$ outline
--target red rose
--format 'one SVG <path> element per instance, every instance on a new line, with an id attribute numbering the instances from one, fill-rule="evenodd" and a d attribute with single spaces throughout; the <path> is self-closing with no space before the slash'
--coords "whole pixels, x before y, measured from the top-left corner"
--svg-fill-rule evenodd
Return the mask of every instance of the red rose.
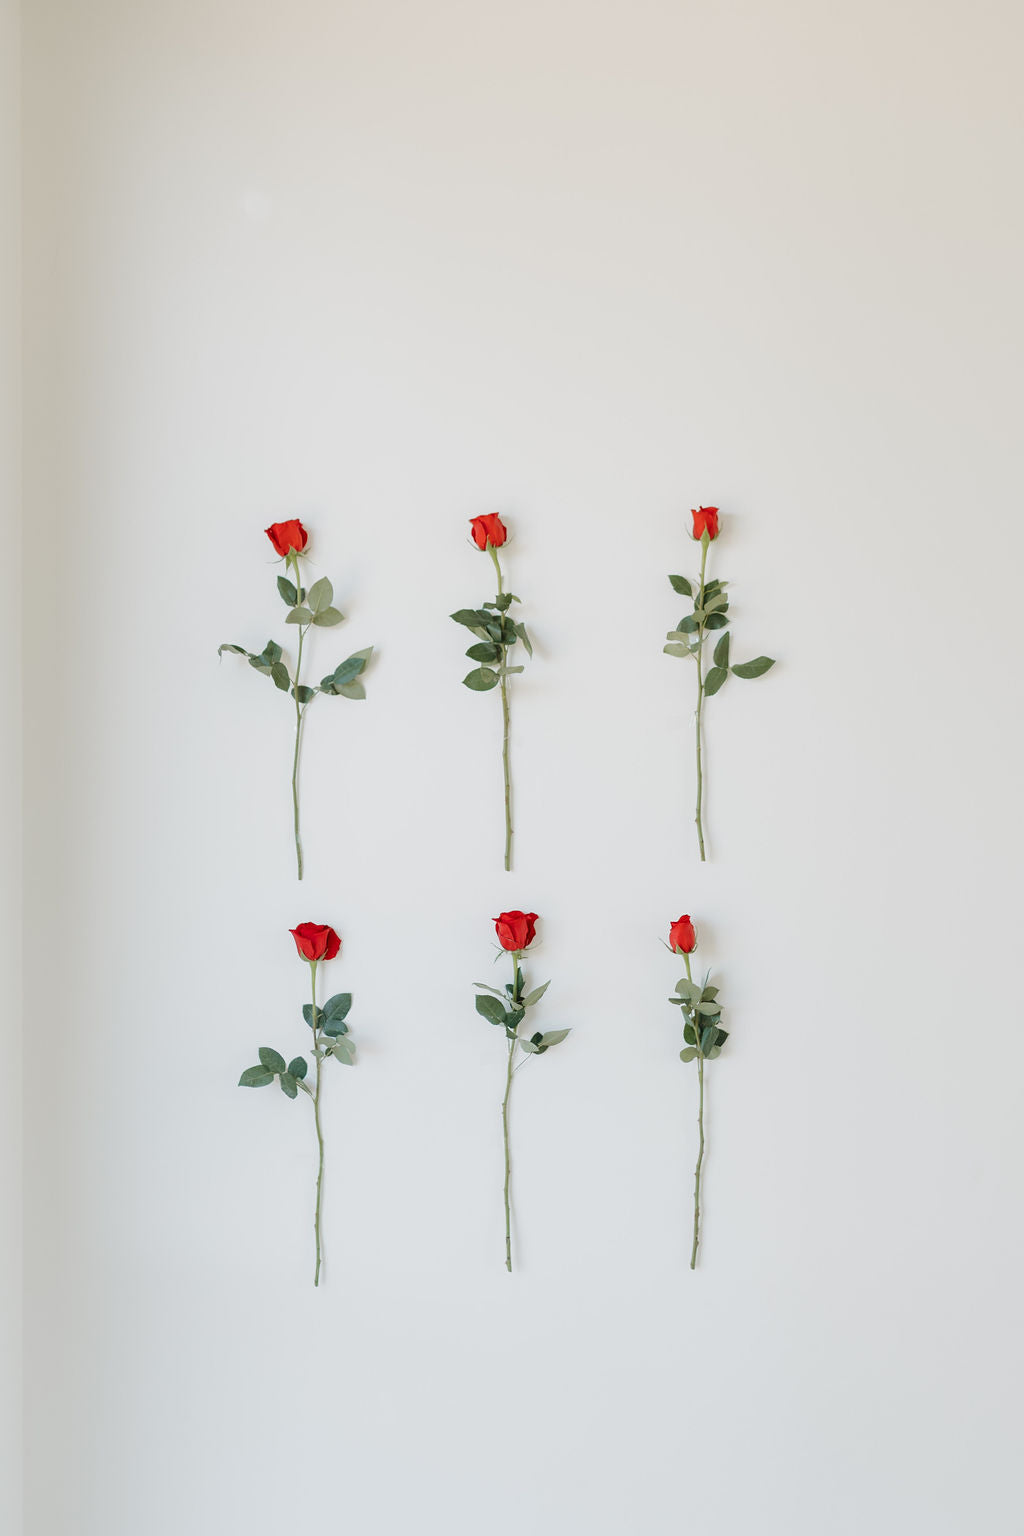
<path id="1" fill-rule="evenodd" d="M 494 920 L 498 939 L 502 947 L 508 951 L 521 951 L 530 945 L 535 937 L 535 925 L 539 914 L 519 911 L 504 912 Z"/>
<path id="2" fill-rule="evenodd" d="M 689 915 L 683 915 L 670 925 L 670 931 L 669 938 L 670 946 L 674 951 L 688 954 L 693 952 L 696 947 L 696 936 L 694 926 Z"/>
<path id="3" fill-rule="evenodd" d="M 301 521 L 294 519 L 274 524 L 264 530 L 278 555 L 285 559 L 290 553 L 304 550 L 308 541 L 308 535 Z"/>
<path id="4" fill-rule="evenodd" d="M 339 952 L 341 945 L 341 938 L 332 927 L 307 922 L 290 931 L 294 939 L 300 957 L 310 962 L 333 959 Z"/>
<path id="5" fill-rule="evenodd" d="M 499 517 L 494 514 L 488 514 L 471 519 L 471 526 L 472 536 L 479 549 L 485 550 L 489 544 L 496 548 L 500 547 L 505 543 L 507 536 L 507 530 Z"/>
<path id="6" fill-rule="evenodd" d="M 717 537 L 719 532 L 717 507 L 702 507 L 692 510 L 693 524 L 693 538 L 699 540 L 706 531 L 710 541 Z"/>

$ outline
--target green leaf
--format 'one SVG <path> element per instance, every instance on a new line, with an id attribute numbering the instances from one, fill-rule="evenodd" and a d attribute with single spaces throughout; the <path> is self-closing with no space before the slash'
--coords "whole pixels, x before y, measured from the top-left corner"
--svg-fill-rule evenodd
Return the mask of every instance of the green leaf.
<path id="1" fill-rule="evenodd" d="M 699 621 L 696 615 L 686 615 L 680 622 L 678 626 L 678 631 L 687 634 L 691 634 L 695 632 L 699 629 Z"/>
<path id="2" fill-rule="evenodd" d="M 694 1026 L 690 1023 L 684 1024 L 683 1035 L 684 1040 L 688 1045 L 696 1046 L 697 1040 L 696 1032 Z"/>
<path id="3" fill-rule="evenodd" d="M 728 1038 L 730 1032 L 719 1027 L 716 1027 L 716 1045 L 720 1048 Z"/>
<path id="4" fill-rule="evenodd" d="M 709 985 L 704 987 L 701 996 L 701 1001 L 711 1001 L 717 998 L 719 991 L 718 986 Z"/>
<path id="5" fill-rule="evenodd" d="M 537 1054 L 539 1049 L 538 1045 L 531 1039 L 520 1039 L 519 1043 L 524 1052 L 531 1054 Z"/>
<path id="6" fill-rule="evenodd" d="M 300 600 L 295 585 L 283 575 L 278 575 L 277 580 L 277 588 L 284 602 L 290 607 L 296 606 Z"/>
<path id="7" fill-rule="evenodd" d="M 700 1043 L 701 1050 L 705 1055 L 716 1042 L 716 1029 L 714 1025 L 707 1025 L 702 1029 Z"/>
<path id="8" fill-rule="evenodd" d="M 507 675 L 521 674 L 525 671 L 525 667 L 521 665 L 509 666 L 505 669 Z"/>
<path id="9" fill-rule="evenodd" d="M 550 1031 L 542 1034 L 538 1047 L 539 1052 L 545 1051 L 565 1040 L 570 1032 L 569 1028 L 560 1030 Z"/>
<path id="10" fill-rule="evenodd" d="M 471 659 L 478 662 L 492 662 L 499 661 L 501 656 L 501 647 L 491 642 L 480 642 L 468 648 L 466 655 Z"/>
<path id="11" fill-rule="evenodd" d="M 287 1072 L 294 1078 L 298 1080 L 304 1079 L 307 1073 L 308 1067 L 306 1058 L 302 1056 L 297 1056 L 288 1063 Z"/>
<path id="12" fill-rule="evenodd" d="M 728 604 L 728 596 L 723 592 L 716 592 L 712 594 L 708 591 L 706 591 L 703 605 L 705 613 L 708 614 L 725 608 Z"/>
<path id="13" fill-rule="evenodd" d="M 710 697 L 717 693 L 724 683 L 728 676 L 728 669 L 720 666 L 714 666 L 709 670 L 705 679 L 704 692 L 706 697 Z"/>
<path id="14" fill-rule="evenodd" d="M 735 665 L 731 668 L 733 674 L 742 678 L 755 678 L 764 674 L 775 664 L 774 659 L 766 656 L 760 656 L 749 662 Z"/>
<path id="15" fill-rule="evenodd" d="M 289 1098 L 294 1099 L 297 1097 L 297 1083 L 295 1077 L 286 1071 L 279 1075 L 279 1082 L 281 1089 Z"/>
<path id="16" fill-rule="evenodd" d="M 690 1062 L 697 1056 L 697 1052 L 696 1048 L 691 1046 L 685 1048 L 680 1051 L 680 1059 L 684 1062 Z"/>
<path id="17" fill-rule="evenodd" d="M 317 689 L 306 685 L 299 685 L 297 688 L 293 687 L 291 691 L 293 695 L 301 705 L 305 705 L 315 697 Z"/>
<path id="18" fill-rule="evenodd" d="M 337 1038 L 350 1032 L 347 1024 L 344 1020 L 337 1018 L 323 1020 L 321 1026 L 321 1033 L 328 1038 Z"/>
<path id="19" fill-rule="evenodd" d="M 473 985 L 480 988 L 485 991 L 492 993 L 499 997 L 504 997 L 505 994 L 497 989 L 481 983 L 473 983 Z"/>
<path id="20" fill-rule="evenodd" d="M 724 611 L 709 613 L 704 628 L 710 631 L 722 629 L 726 627 L 729 621 L 724 612 Z"/>
<path id="21" fill-rule="evenodd" d="M 532 658 L 533 654 L 533 647 L 525 625 L 518 621 L 515 625 L 516 633 L 521 640 L 529 657 Z"/>
<path id="22" fill-rule="evenodd" d="M 357 680 L 340 686 L 337 691 L 341 695 L 347 698 L 359 700 L 365 699 L 366 695 L 365 688 L 361 681 Z"/>
<path id="23" fill-rule="evenodd" d="M 339 688 L 346 683 L 352 681 L 364 671 L 366 666 L 366 658 L 362 655 L 352 655 L 340 664 L 325 682 L 329 682 L 332 687 Z"/>
<path id="24" fill-rule="evenodd" d="M 506 1014 L 504 1006 L 496 997 L 488 996 L 477 996 L 475 1000 L 476 1011 L 491 1023 L 496 1025 L 505 1023 Z"/>
<path id="25" fill-rule="evenodd" d="M 692 585 L 688 579 L 680 575 L 669 575 L 669 580 L 672 586 L 673 590 L 682 595 L 692 597 L 693 593 Z"/>
<path id="26" fill-rule="evenodd" d="M 481 629 L 487 620 L 487 615 L 476 610 L 462 609 L 450 615 L 452 620 L 471 629 Z"/>
<path id="27" fill-rule="evenodd" d="M 716 667 L 727 668 L 728 664 L 730 643 L 730 636 L 727 631 L 717 643 L 714 649 L 713 660 Z"/>
<path id="28" fill-rule="evenodd" d="M 333 586 L 327 577 L 321 577 L 312 585 L 307 594 L 306 599 L 307 606 L 316 614 L 329 608 L 333 599 Z"/>
<path id="29" fill-rule="evenodd" d="M 334 1019 L 343 1019 L 347 1017 L 352 1005 L 352 994 L 348 993 L 332 995 L 323 1005 L 322 1011 L 326 1017 Z"/>
<path id="30" fill-rule="evenodd" d="M 344 616 L 336 607 L 330 606 L 317 612 L 313 618 L 313 624 L 322 627 L 330 627 L 338 624 L 343 621 Z"/>
<path id="31" fill-rule="evenodd" d="M 550 985 L 549 981 L 530 991 L 522 1000 L 524 1008 L 535 1005 L 542 997 Z"/>
<path id="32" fill-rule="evenodd" d="M 242 1072 L 237 1086 L 250 1087 L 259 1087 L 271 1084 L 274 1079 L 274 1073 L 268 1071 L 262 1065 L 251 1067 Z"/>
<path id="33" fill-rule="evenodd" d="M 707 1054 L 706 1059 L 710 1061 L 716 1059 L 721 1053 L 721 1047 L 718 1045 L 713 1046 Z"/>
<path id="34" fill-rule="evenodd" d="M 291 685 L 291 679 L 286 667 L 282 662 L 276 661 L 271 668 L 270 674 L 277 688 L 283 691 L 290 691 Z"/>
<path id="35" fill-rule="evenodd" d="M 349 1038 L 335 1040 L 330 1049 L 330 1053 L 342 1064 L 351 1065 L 355 1064 L 356 1050 L 354 1042 Z"/>
<path id="36" fill-rule="evenodd" d="M 498 674 L 486 666 L 481 666 L 468 674 L 463 680 L 464 685 L 474 691 L 487 691 L 494 688 L 499 682 Z"/>
<path id="37" fill-rule="evenodd" d="M 713 1017 L 720 1015 L 721 1011 L 721 1005 L 714 1001 L 710 1000 L 705 1001 L 703 999 L 697 1006 L 697 1011 L 704 1016 Z"/>
<path id="38" fill-rule="evenodd" d="M 313 621 L 314 614 L 308 607 L 300 605 L 292 608 L 287 615 L 285 622 L 288 624 L 303 625 L 307 625 Z"/>
<path id="39" fill-rule="evenodd" d="M 687 999 L 692 1003 L 696 1003 L 700 1000 L 701 994 L 701 989 L 698 984 L 685 978 L 676 983 L 675 990 L 679 996 Z"/>
<path id="40" fill-rule="evenodd" d="M 302 1009 L 303 1017 L 307 1025 L 312 1028 L 314 1020 L 312 1004 L 305 1004 Z M 316 1013 L 316 1021 L 319 1024 L 323 1017 L 322 1009 L 317 1008 Z"/>
<path id="41" fill-rule="evenodd" d="M 258 1053 L 261 1062 L 265 1070 L 275 1074 L 287 1071 L 284 1058 L 273 1048 L 265 1047 L 260 1047 Z"/>
<path id="42" fill-rule="evenodd" d="M 689 649 L 688 645 L 680 643 L 671 643 L 665 645 L 663 648 L 664 653 L 676 657 L 686 657 L 689 653 Z"/>
<path id="43" fill-rule="evenodd" d="M 218 647 L 218 656 L 222 655 L 226 651 L 235 654 L 246 656 L 251 658 L 251 654 L 244 648 L 238 645 L 225 643 Z"/>

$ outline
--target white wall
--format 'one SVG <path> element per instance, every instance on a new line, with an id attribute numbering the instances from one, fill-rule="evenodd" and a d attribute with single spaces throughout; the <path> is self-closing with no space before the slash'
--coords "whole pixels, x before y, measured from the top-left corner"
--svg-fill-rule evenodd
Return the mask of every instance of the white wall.
<path id="1" fill-rule="evenodd" d="M 29 1536 L 324 1531 L 779 1536 L 1015 1533 L 1021 1226 L 1020 876 L 1019 416 L 1021 340 L 1020 9 L 1003 3 L 473 3 L 39 0 L 27 12 L 28 991 L 36 1006 L 27 1068 Z M 309 879 L 297 890 L 289 863 L 287 706 L 266 682 L 215 654 L 220 640 L 257 642 L 282 627 L 262 526 L 303 515 L 350 621 L 318 646 L 323 662 L 377 641 L 366 706 L 318 700 L 309 722 L 305 791 Z M 303 1105 L 233 1087 L 260 1042 L 300 1048 L 303 975 L 285 930 L 306 917 L 339 926 L 361 1064 L 328 1084 L 327 1283 L 309 1286 L 313 1137 Z M 693 564 L 684 514 L 698 499 L 720 503 L 726 522 L 714 569 L 734 581 L 736 647 L 782 658 L 768 680 L 730 686 L 709 709 L 711 865 L 693 862 L 689 673 L 660 650 L 678 608 L 664 574 Z M 501 905 L 542 913 L 546 1024 L 572 1025 L 571 1042 L 516 1080 L 519 1272 L 501 1267 L 500 1043 L 472 1010 Z M 519 866 L 501 874 L 497 703 L 460 689 L 462 638 L 445 615 L 488 594 L 488 564 L 465 543 L 467 517 L 499 508 L 516 532 L 508 563 L 539 650 L 514 698 Z M 658 942 L 681 909 L 697 916 L 734 1033 L 711 1077 L 704 1263 L 687 1271 L 695 1087 L 666 997 L 680 969 Z"/>
<path id="2" fill-rule="evenodd" d="M 19 6 L 4 0 L 0 4 L 0 540 L 6 572 L 5 592 L 0 607 L 0 654 L 3 658 L 2 723 L 0 734 L 0 970 L 3 1004 L 0 1014 L 0 1235 L 0 1529 L 17 1533 L 21 1528 L 22 1249 L 21 1232 L 21 1034 L 21 610 L 18 574 L 21 540 L 20 475 L 20 69 Z"/>

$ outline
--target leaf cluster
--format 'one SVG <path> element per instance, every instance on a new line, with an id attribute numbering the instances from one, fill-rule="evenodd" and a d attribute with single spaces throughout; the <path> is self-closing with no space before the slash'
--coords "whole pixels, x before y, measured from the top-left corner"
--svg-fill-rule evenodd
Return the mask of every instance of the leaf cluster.
<path id="1" fill-rule="evenodd" d="M 312 1004 L 303 1005 L 303 1019 L 314 1031 L 314 1055 L 318 1060 L 331 1055 L 343 1065 L 355 1064 L 355 1046 L 350 1037 L 346 1020 L 352 1004 L 352 994 L 345 993 L 333 996 L 314 1012 Z M 264 1046 L 258 1050 L 259 1064 L 248 1068 L 241 1074 L 238 1085 L 244 1087 L 261 1087 L 270 1085 L 276 1077 L 285 1095 L 295 1100 L 300 1089 L 312 1097 L 312 1091 L 306 1082 L 308 1064 L 305 1056 L 298 1056 L 286 1063 L 284 1057 L 272 1048 Z"/>
<path id="2" fill-rule="evenodd" d="M 523 665 L 508 665 L 509 651 L 521 641 L 528 656 L 533 657 L 532 644 L 524 624 L 513 619 L 508 612 L 512 603 L 522 601 L 513 594 L 501 592 L 493 602 L 485 603 L 478 609 L 461 609 L 451 615 L 453 621 L 468 628 L 479 640 L 466 650 L 467 657 L 479 664 L 463 680 L 464 685 L 474 691 L 488 691 L 498 685 L 502 677 L 522 672 Z"/>
<path id="3" fill-rule="evenodd" d="M 477 1012 L 490 1024 L 503 1027 L 507 1038 L 518 1043 L 527 1054 L 540 1055 L 564 1040 L 571 1031 L 566 1029 L 535 1033 L 530 1036 L 521 1035 L 519 1031 L 528 1010 L 541 1000 L 549 985 L 549 981 L 525 993 L 522 972 L 517 969 L 515 981 L 507 983 L 503 992 L 481 983 L 474 984 L 481 989 L 482 995 L 477 996 L 475 1003 Z"/>
<path id="4" fill-rule="evenodd" d="M 352 654 L 316 686 L 297 684 L 284 661 L 282 647 L 269 639 L 262 652 L 256 654 L 237 644 L 224 644 L 219 647 L 218 654 L 226 652 L 244 656 L 255 670 L 270 676 L 278 689 L 288 693 L 302 706 L 307 706 L 318 693 L 355 699 L 365 699 L 365 688 L 360 678 L 373 652 L 373 646 Z M 332 627 L 342 622 L 344 616 L 333 604 L 333 586 L 326 576 L 318 579 L 308 590 L 298 586 L 281 574 L 277 579 L 278 592 L 288 608 L 285 623 L 299 626 L 303 638 L 311 626 Z"/>
<path id="5" fill-rule="evenodd" d="M 761 676 L 774 665 L 774 658 L 760 656 L 749 662 L 730 664 L 729 606 L 728 583 L 716 579 L 695 587 L 686 577 L 670 574 L 669 579 L 674 591 L 692 599 L 692 612 L 685 614 L 675 629 L 667 633 L 664 653 L 677 657 L 695 656 L 700 661 L 706 632 L 725 630 L 715 645 L 712 664 L 704 680 L 704 694 L 710 697 L 719 691 L 730 675 L 748 679 Z"/>
<path id="6" fill-rule="evenodd" d="M 668 1000 L 680 1008 L 684 1019 L 683 1033 L 684 1047 L 680 1053 L 680 1059 L 687 1063 L 697 1057 L 708 1060 L 716 1059 L 730 1033 L 720 1027 L 721 1005 L 718 999 L 718 988 L 707 984 L 701 985 L 687 978 L 683 978 L 676 984 L 675 995 Z"/>

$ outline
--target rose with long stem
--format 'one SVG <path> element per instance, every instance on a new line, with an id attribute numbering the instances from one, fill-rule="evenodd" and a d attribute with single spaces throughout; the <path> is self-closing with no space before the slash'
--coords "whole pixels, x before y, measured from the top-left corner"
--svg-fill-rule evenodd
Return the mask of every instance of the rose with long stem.
<path id="1" fill-rule="evenodd" d="M 693 1227 L 690 1267 L 695 1270 L 700 1229 L 702 1169 L 705 1149 L 704 1108 L 704 1063 L 718 1057 L 729 1033 L 720 1027 L 721 1005 L 718 1001 L 718 987 L 709 985 L 707 976 L 704 983 L 694 982 L 690 958 L 697 945 L 696 931 L 689 914 L 684 914 L 669 926 L 669 948 L 684 958 L 686 977 L 678 983 L 672 1002 L 681 1008 L 684 1019 L 684 1045 L 680 1055 L 682 1062 L 696 1060 L 698 1075 L 698 1153 L 695 1170 Z"/>
<path id="2" fill-rule="evenodd" d="M 692 511 L 694 539 L 701 543 L 700 572 L 696 588 L 686 576 L 675 574 L 668 576 L 673 590 L 690 598 L 694 604 L 692 613 L 685 615 L 675 630 L 668 632 L 664 652 L 675 657 L 693 657 L 697 670 L 697 701 L 695 715 L 696 797 L 695 819 L 700 860 L 705 862 L 703 733 L 705 702 L 720 690 L 731 674 L 743 678 L 759 677 L 775 664 L 772 658 L 760 656 L 749 662 L 732 665 L 730 661 L 729 606 L 727 583 L 718 579 L 708 581 L 707 571 L 709 546 L 719 536 L 719 513 L 717 507 L 703 506 Z M 711 666 L 705 670 L 704 650 L 710 631 L 723 631 L 715 644 Z"/>
<path id="3" fill-rule="evenodd" d="M 303 879 L 304 861 L 300 823 L 299 774 L 305 712 L 318 693 L 364 700 L 366 691 L 360 678 L 372 654 L 372 646 L 350 656 L 316 685 L 310 686 L 301 681 L 305 643 L 311 627 L 331 627 L 341 623 L 344 616 L 333 604 L 333 586 L 326 576 L 320 578 L 307 590 L 302 586 L 300 565 L 309 537 L 301 522 L 295 519 L 269 526 L 265 531 L 288 574 L 277 576 L 277 589 L 288 610 L 285 622 L 298 628 L 297 654 L 294 676 L 289 672 L 281 645 L 270 639 L 261 653 L 254 653 L 237 644 L 224 644 L 218 649 L 245 657 L 254 669 L 270 677 L 276 688 L 291 695 L 294 702 L 295 725 L 291 785 L 293 833 L 298 879 Z"/>
<path id="4" fill-rule="evenodd" d="M 532 656 L 532 645 L 524 624 L 511 618 L 509 610 L 518 597 L 506 591 L 497 550 L 506 543 L 507 531 L 501 519 L 494 513 L 471 519 L 472 538 L 478 549 L 490 554 L 497 580 L 497 592 L 494 600 L 474 609 L 462 609 L 451 615 L 454 621 L 469 628 L 478 639 L 465 653 L 478 665 L 463 679 L 464 685 L 479 693 L 499 687 L 502 701 L 502 761 L 505 835 L 504 844 L 504 870 L 511 871 L 513 829 L 512 820 L 512 791 L 510 761 L 510 724 L 509 677 L 523 671 L 523 666 L 509 665 L 508 651 L 521 640 L 528 655 Z"/>
<path id="5" fill-rule="evenodd" d="M 512 1272 L 512 1241 L 511 1158 L 509 1125 L 511 1089 L 514 1075 L 529 1057 L 542 1055 L 565 1039 L 570 1031 L 566 1029 L 526 1035 L 521 1030 L 527 1011 L 541 1000 L 548 987 L 547 981 L 525 994 L 522 967 L 523 954 L 535 938 L 537 914 L 517 911 L 502 912 L 493 922 L 502 949 L 512 956 L 513 978 L 503 991 L 477 983 L 483 994 L 476 998 L 476 1010 L 489 1024 L 504 1027 L 507 1045 L 505 1088 L 501 1109 L 504 1162 L 503 1198 L 505 1231 L 505 1268 Z M 516 1063 L 517 1047 L 524 1053 L 523 1059 Z"/>
<path id="6" fill-rule="evenodd" d="M 276 1080 L 287 1097 L 294 1100 L 300 1091 L 312 1100 L 317 1149 L 317 1170 L 314 1215 L 315 1266 L 314 1285 L 318 1287 L 322 1264 L 322 1204 L 325 1162 L 325 1146 L 321 1113 L 324 1061 L 331 1056 L 346 1066 L 354 1063 L 355 1052 L 346 1021 L 352 1002 L 351 994 L 336 994 L 320 1006 L 317 1000 L 318 969 L 321 964 L 337 957 L 342 943 L 336 931 L 327 925 L 303 923 L 290 931 L 300 958 L 310 966 L 311 1002 L 303 1007 L 303 1016 L 313 1033 L 314 1080 L 312 1088 L 307 1081 L 308 1064 L 305 1056 L 297 1056 L 287 1063 L 280 1053 L 269 1047 L 259 1047 L 259 1063 L 242 1073 L 239 1085 L 245 1087 L 263 1087 Z"/>

